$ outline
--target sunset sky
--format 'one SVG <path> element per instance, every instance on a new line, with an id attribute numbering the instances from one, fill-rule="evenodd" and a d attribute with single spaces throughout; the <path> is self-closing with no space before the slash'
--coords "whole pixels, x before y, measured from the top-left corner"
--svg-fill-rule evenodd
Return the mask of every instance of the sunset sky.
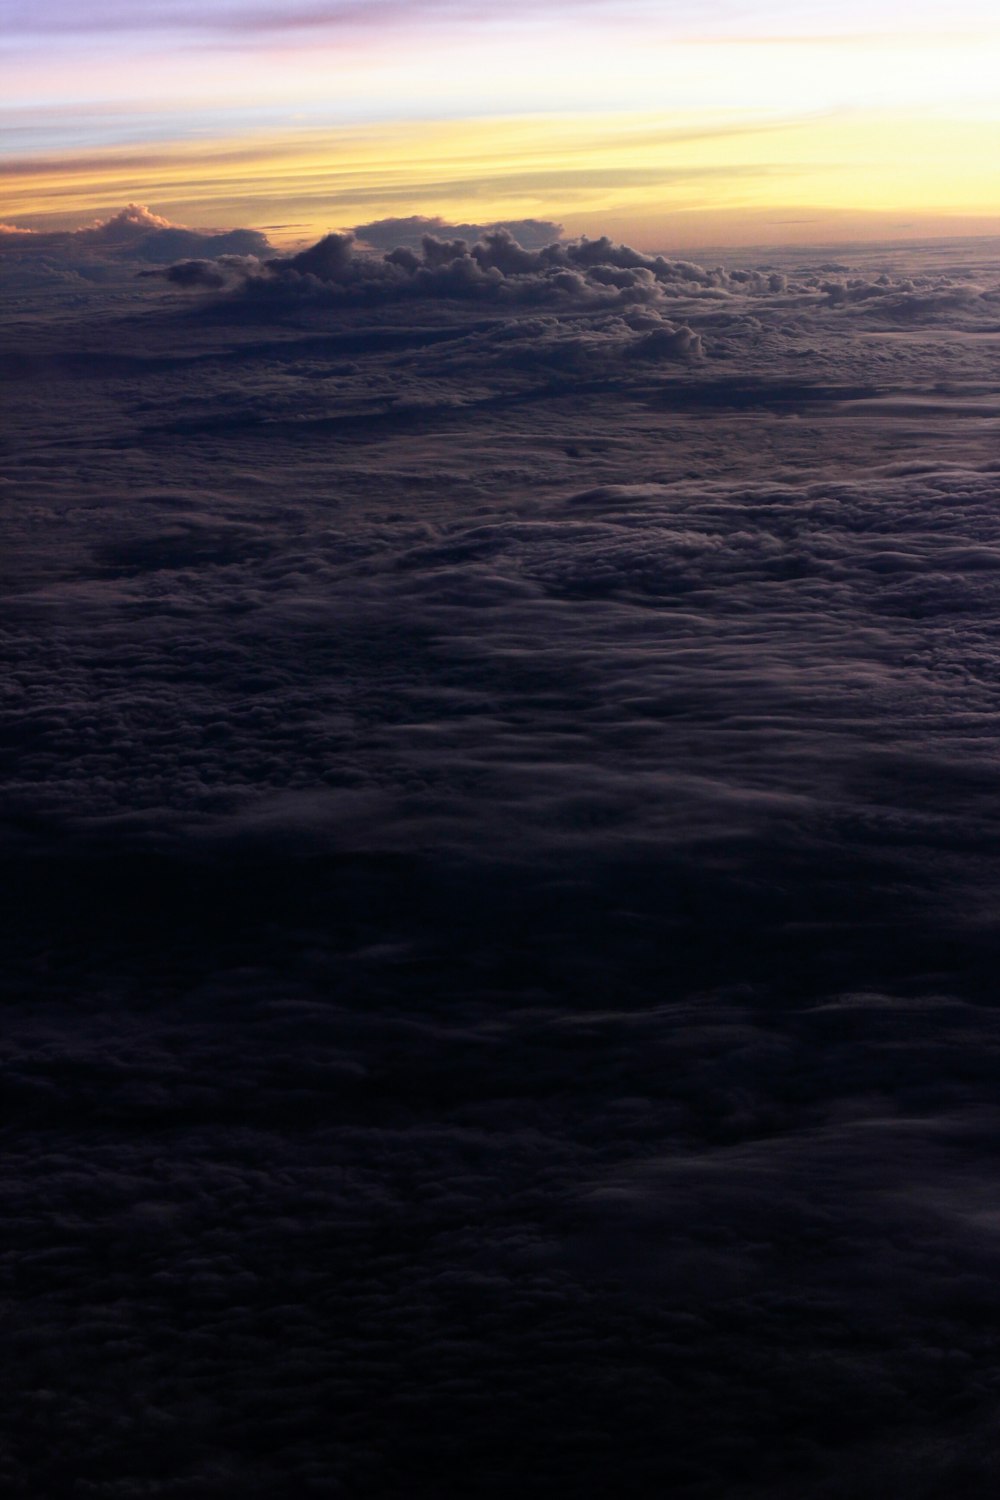
<path id="1" fill-rule="evenodd" d="M 440 0 L 164 0 L 152 10 L 137 0 L 99 0 L 90 8 L 68 0 L 4 0 L 0 219 L 24 227 L 74 227 L 134 199 L 190 225 L 262 225 L 279 245 L 380 216 L 426 213 L 458 221 L 532 216 L 557 219 L 572 233 L 613 232 L 642 246 L 990 232 L 1000 227 L 1000 19 L 992 0 L 911 3 L 761 4 L 586 0 L 513 0 L 500 10 Z"/>
<path id="2" fill-rule="evenodd" d="M 0 1149 L 6 1375 L 0 1373 L 0 1499 L 35 1500 L 944 1500 L 1000 1496 L 1000 452 L 1000 0 L 158 0 L 0 0 L 0 989 L 5 1107 Z"/>

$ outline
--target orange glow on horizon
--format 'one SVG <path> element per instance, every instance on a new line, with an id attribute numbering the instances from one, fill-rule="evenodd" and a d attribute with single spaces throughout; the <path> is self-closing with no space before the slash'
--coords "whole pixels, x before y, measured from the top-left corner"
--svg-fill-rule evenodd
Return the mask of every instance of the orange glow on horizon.
<path id="1" fill-rule="evenodd" d="M 829 113 L 795 119 L 733 113 L 726 115 L 543 116 L 287 130 L 220 141 L 161 143 L 0 162 L 0 220 L 36 227 L 75 227 L 137 199 L 178 222 L 207 227 L 285 223 L 295 228 L 272 236 L 279 245 L 368 220 L 419 213 L 475 222 L 529 216 L 563 221 L 571 232 L 613 232 L 642 244 L 779 242 L 813 232 L 818 241 L 849 224 L 866 239 L 898 227 L 901 232 L 967 232 L 969 223 L 1000 227 L 1000 123 Z"/>

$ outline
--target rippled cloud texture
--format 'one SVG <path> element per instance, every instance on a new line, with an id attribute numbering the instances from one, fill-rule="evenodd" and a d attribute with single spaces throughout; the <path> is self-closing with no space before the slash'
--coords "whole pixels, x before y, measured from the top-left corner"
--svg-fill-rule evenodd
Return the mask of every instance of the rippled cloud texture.
<path id="1" fill-rule="evenodd" d="M 990 242 L 698 263 L 536 225 L 368 222 L 290 254 L 247 232 L 195 236 L 134 205 L 81 233 L 0 235 L 6 313 L 2 733 L 7 1123 L 3 1273 L 11 1302 L 3 1474 L 10 1495 L 259 1497 L 638 1496 L 781 1500 L 992 1494 L 997 1481 L 997 1143 L 1000 1138 L 996 740 L 1000 662 L 1000 269 Z"/>

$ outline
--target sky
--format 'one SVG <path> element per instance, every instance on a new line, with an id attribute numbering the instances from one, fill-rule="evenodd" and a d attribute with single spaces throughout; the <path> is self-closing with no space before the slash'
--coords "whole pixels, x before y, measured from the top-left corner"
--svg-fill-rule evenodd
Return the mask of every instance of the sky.
<path id="1" fill-rule="evenodd" d="M 628 4 L 280 4 L 42 0 L 5 7 L 0 230 L 0 973 L 5 1107 L 0 1125 L 0 1280 L 9 1358 L 0 1370 L 0 1492 L 14 1500 L 560 1500 L 962 1500 L 1000 1494 L 1000 1006 L 1000 456 L 1000 258 L 997 24 L 986 5 L 703 6 Z"/>
<path id="2" fill-rule="evenodd" d="M 290 245 L 365 220 L 418 213 L 479 222 L 530 216 L 558 220 L 571 234 L 610 232 L 646 250 L 679 245 L 800 242 L 994 232 L 1000 224 L 1000 18 L 988 0 L 962 0 L 946 9 L 928 3 L 756 4 L 586 0 L 512 1 L 502 10 L 441 0 L 207 0 L 170 0 L 152 9 L 133 0 L 102 0 L 86 9 L 64 0 L 4 0 L 0 8 L 0 221 L 29 228 L 74 228 L 135 200 L 192 227 L 265 227 L 273 243 Z"/>

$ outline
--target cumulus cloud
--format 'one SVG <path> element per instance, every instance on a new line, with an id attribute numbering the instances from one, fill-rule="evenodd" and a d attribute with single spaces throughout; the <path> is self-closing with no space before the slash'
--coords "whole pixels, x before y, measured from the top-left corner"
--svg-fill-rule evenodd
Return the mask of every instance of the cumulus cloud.
<path id="1" fill-rule="evenodd" d="M 364 306 L 415 299 L 493 302 L 507 307 L 572 303 L 597 307 L 651 305 L 673 298 L 725 299 L 734 290 L 741 298 L 786 291 L 786 282 L 780 276 L 706 269 L 693 263 L 647 255 L 606 238 L 554 241 L 533 249 L 525 245 L 504 225 L 484 231 L 473 243 L 461 237 L 447 239 L 424 231 L 416 248 L 404 242 L 378 255 L 365 247 L 351 232 L 329 234 L 314 245 L 294 255 L 272 257 L 249 271 L 240 290 L 244 297 L 271 305 Z M 167 271 L 164 278 L 180 285 L 199 286 L 198 273 L 191 269 Z"/>
<path id="2" fill-rule="evenodd" d="M 34 255 L 43 254 L 69 260 L 85 257 L 103 257 L 159 263 L 175 261 L 183 257 L 213 257 L 221 255 L 255 255 L 267 253 L 270 249 L 266 236 L 258 231 L 245 229 L 210 231 L 194 230 L 175 224 L 140 204 L 130 203 L 110 217 L 73 231 L 6 231 Z"/>
<path id="3" fill-rule="evenodd" d="M 113 246 L 143 238 L 151 232 L 176 227 L 166 218 L 156 214 L 143 205 L 130 203 L 108 219 L 95 221 L 93 225 L 82 228 L 72 232 L 75 239 L 82 242 Z"/>
<path id="4" fill-rule="evenodd" d="M 967 311 L 973 311 L 986 290 L 984 286 L 959 282 L 947 274 L 927 275 L 916 277 L 893 277 L 884 273 L 876 279 L 845 276 L 823 281 L 821 285 L 829 305 L 900 323 L 923 323 Z"/>
<path id="5" fill-rule="evenodd" d="M 506 227 L 452 226 L 421 218 L 381 221 L 360 227 L 370 238 L 359 240 L 353 231 L 330 234 L 296 255 L 261 257 L 259 245 L 212 243 L 214 259 L 229 250 L 230 264 L 213 268 L 188 264 L 166 268 L 159 274 L 181 288 L 230 291 L 249 306 L 258 304 L 263 318 L 286 309 L 368 307 L 410 301 L 491 303 L 510 310 L 543 306 L 666 310 L 669 304 L 684 311 L 682 327 L 690 324 L 687 308 L 696 308 L 705 325 L 716 303 L 715 328 L 752 330 L 751 308 L 769 302 L 795 316 L 804 309 L 814 314 L 821 306 L 887 326 L 920 327 L 966 315 L 966 326 L 974 327 L 990 306 L 990 287 L 944 271 L 913 278 L 904 274 L 850 275 L 850 268 L 830 261 L 790 273 L 772 265 L 753 267 L 705 267 L 694 262 L 644 253 L 605 237 L 531 245 L 531 237 L 553 226 L 526 220 L 528 244 Z M 700 330 L 675 338 L 669 328 L 647 339 L 637 355 L 651 359 L 701 355 L 703 344 Z M 475 240 L 427 232 L 430 223 L 440 230 L 478 230 Z M 382 245 L 397 237 L 401 242 L 380 252 L 372 249 L 373 238 Z M 164 231 L 156 235 L 157 255 L 164 249 Z M 249 255 L 242 273 L 235 255 Z M 209 253 L 204 247 L 196 259 L 206 261 Z"/>
<path id="6" fill-rule="evenodd" d="M 415 215 L 402 218 L 386 218 L 354 226 L 353 233 L 358 240 L 375 249 L 386 251 L 401 247 L 419 250 L 426 234 L 436 238 L 462 239 L 470 243 L 478 241 L 492 231 L 505 230 L 526 249 L 540 249 L 561 239 L 563 235 L 562 226 L 551 221 L 531 219 L 507 220 L 489 224 L 451 223 L 438 216 Z"/>
<path id="7" fill-rule="evenodd" d="M 198 259 L 177 261 L 161 269 L 140 272 L 143 277 L 162 278 L 172 285 L 189 290 L 219 290 L 226 287 L 233 288 L 241 285 L 246 278 L 259 270 L 260 262 L 258 257 L 230 255 L 219 255 L 212 259 Z"/>

